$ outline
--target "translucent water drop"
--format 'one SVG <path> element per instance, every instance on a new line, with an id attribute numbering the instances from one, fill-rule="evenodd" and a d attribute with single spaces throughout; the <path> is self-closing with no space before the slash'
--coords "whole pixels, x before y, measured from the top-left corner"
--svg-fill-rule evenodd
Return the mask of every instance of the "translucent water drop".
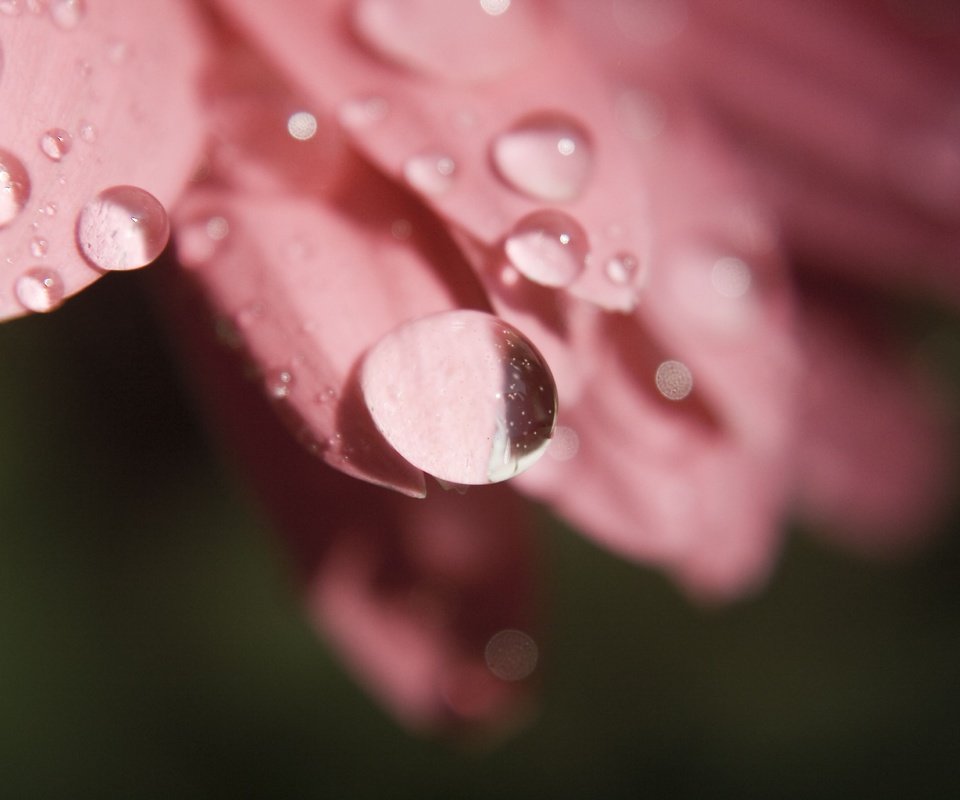
<path id="1" fill-rule="evenodd" d="M 30 311 L 42 313 L 53 310 L 62 303 L 65 291 L 62 280 L 56 271 L 41 267 L 37 267 L 28 270 L 19 277 L 15 284 L 15 293 L 22 306 Z"/>
<path id="2" fill-rule="evenodd" d="M 558 211 L 546 210 L 532 213 L 519 221 L 505 240 L 504 251 L 511 264 L 528 279 L 542 285 L 553 287 L 564 287 L 574 282 L 583 271 L 589 251 L 587 235 L 579 224 L 568 215 Z"/>
<path id="3" fill-rule="evenodd" d="M 455 81 L 485 80 L 521 66 L 542 40 L 542 29 L 546 16 L 538 3 L 507 3 L 487 0 L 354 0 L 351 22 L 358 39 L 374 54 L 384 60 L 412 71 Z"/>
<path id="4" fill-rule="evenodd" d="M 80 122 L 79 134 L 81 139 L 87 143 L 92 143 L 96 141 L 97 135 L 97 129 L 92 123 L 85 121 Z"/>
<path id="5" fill-rule="evenodd" d="M 725 257 L 717 260 L 711 270 L 711 282 L 714 288 L 720 295 L 733 299 L 742 297 L 749 291 L 752 280 L 750 267 L 741 259 L 733 257 Z"/>
<path id="6" fill-rule="evenodd" d="M 284 399 L 288 397 L 293 386 L 294 380 L 292 373 L 288 370 L 284 369 L 275 369 L 268 372 L 265 377 L 265 385 L 269 396 L 275 399 Z"/>
<path id="7" fill-rule="evenodd" d="M 49 11 L 51 17 L 55 24 L 62 29 L 67 30 L 71 30 L 77 27 L 83 19 L 86 13 L 86 5 L 84 0 L 50 0 Z"/>
<path id="8" fill-rule="evenodd" d="M 441 153 L 426 153 L 409 158 L 403 168 L 404 176 L 407 182 L 413 189 L 428 195 L 437 195 L 442 194 L 449 190 L 454 182 L 456 170 L 456 164 L 451 156 Z"/>
<path id="9" fill-rule="evenodd" d="M 657 389 L 663 397 L 669 400 L 678 401 L 685 399 L 691 392 L 693 387 L 693 377 L 688 367 L 681 362 L 673 360 L 661 362 L 656 371 L 655 382 Z"/>
<path id="10" fill-rule="evenodd" d="M 10 224 L 20 213 L 26 205 L 30 197 L 31 185 L 27 170 L 19 159 L 7 150 L 0 149 L 0 228 Z"/>
<path id="11" fill-rule="evenodd" d="M 403 324 L 381 339 L 365 357 L 360 377 L 363 396 L 377 429 L 397 452 L 415 466 L 444 481 L 466 485 L 484 484 L 505 480 L 529 468 L 543 455 L 552 435 L 556 414 L 556 387 L 548 366 L 534 346 L 517 329 L 486 313 L 467 309 L 439 313 Z"/>
<path id="12" fill-rule="evenodd" d="M 218 215 L 207 217 L 201 217 L 179 227 L 177 234 L 177 248 L 179 259 L 181 264 L 188 267 L 198 267 L 208 263 L 212 260 L 229 235 L 230 226 L 228 221 L 225 217 Z"/>
<path id="13" fill-rule="evenodd" d="M 494 139 L 491 150 L 491 158 L 498 174 L 512 188 L 534 199 L 552 202 L 562 202 L 574 200 L 582 193 L 591 175 L 593 166 L 593 149 L 588 135 L 580 123 L 564 114 L 544 112 L 523 119 Z"/>
<path id="14" fill-rule="evenodd" d="M 340 107 L 338 115 L 339 121 L 344 127 L 355 130 L 369 127 L 385 119 L 389 115 L 390 107 L 386 99 L 375 95 L 351 98 Z"/>
<path id="15" fill-rule="evenodd" d="M 496 677 L 508 681 L 518 681 L 529 677 L 535 670 L 539 656 L 536 642 L 527 634 L 518 630 L 508 629 L 496 633 L 487 643 L 484 654 L 487 666 Z"/>
<path id="16" fill-rule="evenodd" d="M 632 253 L 626 251 L 622 251 L 611 256 L 607 261 L 604 268 L 605 273 L 608 279 L 613 283 L 619 285 L 626 285 L 632 282 L 637 273 L 639 266 L 639 262 L 636 256 Z"/>
<path id="17" fill-rule="evenodd" d="M 45 132 L 41 137 L 39 142 L 41 151 L 51 160 L 58 163 L 70 150 L 71 146 L 71 135 L 66 131 L 59 128 L 54 128 Z"/>
<path id="18" fill-rule="evenodd" d="M 30 243 L 30 249 L 31 255 L 35 258 L 42 258 L 46 256 L 49 248 L 48 240 L 40 237 L 34 237 Z"/>
<path id="19" fill-rule="evenodd" d="M 316 117 L 312 114 L 306 111 L 299 111 L 290 115 L 287 121 L 287 130 L 290 136 L 299 141 L 307 141 L 314 137 L 318 129 L 318 125 Z"/>
<path id="20" fill-rule="evenodd" d="M 168 242 L 170 231 L 169 221 L 164 207 L 154 196 L 139 187 L 129 186 L 117 186 L 104 190 L 81 210 L 77 224 L 77 241 L 82 253 L 94 266 L 107 270 L 129 270 L 146 266 L 158 257 Z"/>

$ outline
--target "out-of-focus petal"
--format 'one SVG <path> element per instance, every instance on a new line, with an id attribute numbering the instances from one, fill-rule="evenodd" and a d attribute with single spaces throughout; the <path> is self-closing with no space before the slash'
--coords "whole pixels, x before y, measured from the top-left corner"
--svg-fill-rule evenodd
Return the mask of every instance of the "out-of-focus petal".
<path id="1" fill-rule="evenodd" d="M 797 443 L 798 487 L 801 512 L 823 525 L 830 535 L 865 553 L 880 554 L 895 552 L 915 544 L 936 527 L 931 524 L 948 494 L 949 459 L 952 437 L 935 387 L 904 354 L 891 347 L 879 319 L 858 319 L 847 310 L 823 307 L 809 309 L 803 318 L 802 341 L 807 354 L 808 372 L 801 396 L 801 434 Z"/>
<path id="2" fill-rule="evenodd" d="M 340 474 L 299 446 L 279 422 L 262 393 L 241 376 L 242 361 L 215 341 L 197 292 L 174 275 L 161 275 L 185 356 L 215 422 L 241 467 L 248 473 L 290 550 L 292 565 L 303 583 L 309 616 L 371 692 L 408 725 L 421 728 L 471 728 L 509 723 L 528 707 L 538 653 L 535 639 L 538 601 L 534 578 L 536 555 L 534 528 L 518 497 L 504 487 L 483 487 L 462 495 L 433 488 L 428 498 L 415 500 Z"/>
<path id="3" fill-rule="evenodd" d="M 36 13 L 20 4 L 10 7 L 19 14 L 0 13 L 0 161 L 18 160 L 24 175 L 4 178 L 0 239 L 0 319 L 22 315 L 29 310 L 48 310 L 104 274 L 85 260 L 77 245 L 77 220 L 80 210 L 101 191 L 116 185 L 138 186 L 166 204 L 172 203 L 195 168 L 203 131 L 197 108 L 196 79 L 204 43 L 189 3 L 172 0 L 143 0 L 134 10 L 123 0 L 36 3 Z M 45 284 L 34 282 L 34 294 L 19 279 L 30 271 L 48 276 Z"/>

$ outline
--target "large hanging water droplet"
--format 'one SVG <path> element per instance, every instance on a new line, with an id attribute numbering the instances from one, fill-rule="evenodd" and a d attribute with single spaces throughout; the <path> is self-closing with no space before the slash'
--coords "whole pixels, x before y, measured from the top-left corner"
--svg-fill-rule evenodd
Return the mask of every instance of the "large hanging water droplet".
<path id="1" fill-rule="evenodd" d="M 454 183 L 456 168 L 456 162 L 447 154 L 430 152 L 411 157 L 404 165 L 404 176 L 407 182 L 413 189 L 428 195 L 439 195 L 448 191 Z"/>
<path id="2" fill-rule="evenodd" d="M 0 228 L 10 224 L 24 208 L 29 200 L 31 188 L 29 176 L 22 162 L 15 156 L 7 150 L 0 149 Z"/>
<path id="3" fill-rule="evenodd" d="M 583 271 L 589 251 L 587 235 L 579 224 L 568 215 L 558 211 L 544 210 L 530 214 L 519 221 L 508 236 L 504 245 L 506 256 L 514 267 L 530 280 L 542 285 L 553 287 L 564 287 L 574 282 Z"/>
<path id="4" fill-rule="evenodd" d="M 385 336 L 366 356 L 361 375 L 362 393 L 375 425 L 392 447 L 413 465 L 442 480 L 467 486 L 503 481 L 529 468 L 544 453 L 552 435 L 556 414 L 556 387 L 548 366 L 534 346 L 517 329 L 486 313 L 469 310 L 443 312 L 406 323 Z"/>
<path id="5" fill-rule="evenodd" d="M 590 138 L 581 124 L 564 114 L 546 112 L 524 118 L 497 137 L 492 144 L 491 157 L 497 172 L 508 185 L 534 199 L 552 202 L 574 201 L 582 192 L 592 174 L 593 154 Z"/>
<path id="6" fill-rule="evenodd" d="M 447 80 L 472 81 L 489 79 L 521 66 L 541 41 L 544 15 L 536 3 L 482 3 L 477 0 L 356 0 L 353 7 L 352 24 L 357 36 L 371 51 L 387 61 L 414 71 L 442 77 Z"/>
<path id="7" fill-rule="evenodd" d="M 103 191 L 84 207 L 80 213 L 77 225 L 77 240 L 82 253 L 94 266 L 107 270 L 130 270 L 145 266 L 157 258 L 166 246 L 171 230 L 165 209 L 155 197 L 144 190 L 133 186 L 116 186 Z"/>
<path id="8" fill-rule="evenodd" d="M 77 27 L 83 19 L 86 13 L 86 9 L 84 0 L 51 0 L 49 7 L 49 12 L 52 19 L 57 26 L 65 30 L 71 30 Z"/>
<path id="9" fill-rule="evenodd" d="M 23 307 L 30 311 L 41 313 L 53 310 L 62 303 L 65 293 L 63 283 L 57 271 L 42 267 L 36 267 L 28 270 L 17 279 L 14 289 L 17 298 Z"/>
<path id="10" fill-rule="evenodd" d="M 59 128 L 55 128 L 47 131 L 41 136 L 39 144 L 42 152 L 51 160 L 58 163 L 70 150 L 71 146 L 71 135 L 66 131 Z"/>

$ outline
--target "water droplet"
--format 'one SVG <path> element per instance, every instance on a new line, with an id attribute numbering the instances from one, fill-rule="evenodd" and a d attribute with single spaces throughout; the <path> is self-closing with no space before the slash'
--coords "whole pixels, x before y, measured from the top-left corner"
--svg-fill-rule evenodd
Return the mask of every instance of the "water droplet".
<path id="1" fill-rule="evenodd" d="M 454 182 L 456 167 L 455 161 L 450 156 L 440 153 L 426 153 L 409 158 L 403 168 L 404 176 L 408 184 L 414 189 L 424 194 L 431 195 L 443 194 L 450 189 Z"/>
<path id="2" fill-rule="evenodd" d="M 622 251 L 615 254 L 608 259 L 604 267 L 605 273 L 609 280 L 615 284 L 620 285 L 627 285 L 633 280 L 637 273 L 639 262 L 636 256 L 632 253 L 626 251 Z"/>
<path id="3" fill-rule="evenodd" d="M 388 116 L 390 109 L 389 103 L 383 97 L 372 95 L 350 99 L 340 107 L 338 117 L 340 122 L 344 127 L 355 130 L 369 127 L 383 120 Z"/>
<path id="4" fill-rule="evenodd" d="M 15 284 L 15 292 L 18 300 L 27 310 L 41 313 L 53 310 L 62 303 L 64 296 L 64 286 L 58 273 L 47 268 L 37 267 L 28 270 L 19 277 Z"/>
<path id="5" fill-rule="evenodd" d="M 81 121 L 79 129 L 79 135 L 82 140 L 87 143 L 92 143 L 96 141 L 97 135 L 96 127 L 92 123 L 85 121 Z"/>
<path id="6" fill-rule="evenodd" d="M 504 250 L 511 264 L 528 279 L 542 285 L 554 287 L 568 286 L 576 280 L 584 269 L 588 252 L 587 235 L 576 221 L 564 213 L 550 210 L 545 210 L 532 213 L 519 221 L 508 236 L 504 245 Z"/>
<path id="7" fill-rule="evenodd" d="M 23 164 L 18 158 L 8 151 L 0 149 L 0 228 L 9 224 L 16 218 L 26 205 L 30 196 L 31 186 L 29 176 Z"/>
<path id="8" fill-rule="evenodd" d="M 77 224 L 77 240 L 82 253 L 94 266 L 107 270 L 130 270 L 145 266 L 157 258 L 166 246 L 171 230 L 165 209 L 155 197 L 139 187 L 129 186 L 115 186 L 101 192 L 81 210 Z"/>
<path id="9" fill-rule="evenodd" d="M 392 222 L 391 227 L 391 234 L 396 240 L 403 241 L 409 239 L 412 233 L 412 225 L 409 220 L 403 219 L 397 219 Z"/>
<path id="10" fill-rule="evenodd" d="M 749 291 L 752 279 L 750 267 L 740 259 L 731 257 L 717 259 L 711 270 L 711 282 L 714 288 L 720 295 L 733 299 L 742 297 Z"/>
<path id="11" fill-rule="evenodd" d="M 624 135 L 630 139 L 639 142 L 649 141 L 662 133 L 666 125 L 666 110 L 663 103 L 657 96 L 639 89 L 629 89 L 622 92 L 615 101 L 614 114 L 617 126 Z"/>
<path id="12" fill-rule="evenodd" d="M 265 386 L 269 396 L 275 399 L 284 399 L 288 397 L 291 391 L 294 381 L 292 373 L 285 369 L 275 369 L 268 372 L 265 377 Z"/>
<path id="13" fill-rule="evenodd" d="M 540 43 L 546 16 L 536 3 L 506 3 L 500 0 L 368 0 L 356 0 L 353 5 L 352 24 L 358 39 L 380 58 L 413 71 L 456 81 L 485 80 L 519 67 Z"/>
<path id="14" fill-rule="evenodd" d="M 315 396 L 315 401 L 319 404 L 324 404 L 329 403 L 335 400 L 337 396 L 337 392 L 333 387 L 329 386 Z"/>
<path id="15" fill-rule="evenodd" d="M 56 25 L 62 29 L 67 30 L 71 30 L 77 27 L 83 19 L 86 13 L 86 9 L 84 0 L 51 0 L 49 7 L 50 16 Z"/>
<path id="16" fill-rule="evenodd" d="M 299 111 L 290 115 L 287 121 L 287 130 L 290 136 L 299 141 L 307 141 L 314 137 L 318 128 L 317 118 L 312 114 L 306 111 Z"/>
<path id="17" fill-rule="evenodd" d="M 656 370 L 655 379 L 656 386 L 661 395 L 667 399 L 674 401 L 680 401 L 684 399 L 691 393 L 693 386 L 693 377 L 688 367 L 680 361 L 669 360 L 661 363 Z"/>
<path id="18" fill-rule="evenodd" d="M 31 255 L 35 258 L 42 258 L 46 256 L 49 247 L 48 242 L 45 238 L 35 237 L 30 241 L 30 249 Z"/>
<path id="19" fill-rule="evenodd" d="M 210 262 L 213 258 L 224 240 L 228 237 L 230 230 L 229 222 L 222 216 L 216 216 L 198 218 L 178 228 L 177 241 L 177 252 L 181 264 L 188 267 L 198 267 Z"/>
<path id="20" fill-rule="evenodd" d="M 71 135 L 66 131 L 59 128 L 55 128 L 47 131 L 40 137 L 40 149 L 49 159 L 55 162 L 59 162 L 70 150 L 71 146 Z"/>
<path id="21" fill-rule="evenodd" d="M 469 310 L 446 311 L 405 323 L 384 337 L 365 357 L 361 375 L 362 394 L 376 426 L 393 448 L 413 465 L 442 480 L 468 486 L 503 481 L 529 468 L 542 456 L 551 438 L 556 414 L 556 387 L 548 366 L 532 344 L 517 329 L 486 313 Z"/>
<path id="22" fill-rule="evenodd" d="M 498 678 L 508 681 L 518 681 L 529 677 L 535 670 L 539 655 L 536 643 L 529 635 L 521 631 L 509 629 L 500 631 L 489 640 L 484 651 L 485 660 L 490 671 Z"/>
<path id="23" fill-rule="evenodd" d="M 494 139 L 491 152 L 492 161 L 500 177 L 514 189 L 535 199 L 551 202 L 571 201 L 580 196 L 591 175 L 593 163 L 592 145 L 582 125 L 564 114 L 545 112 L 525 118 Z"/>

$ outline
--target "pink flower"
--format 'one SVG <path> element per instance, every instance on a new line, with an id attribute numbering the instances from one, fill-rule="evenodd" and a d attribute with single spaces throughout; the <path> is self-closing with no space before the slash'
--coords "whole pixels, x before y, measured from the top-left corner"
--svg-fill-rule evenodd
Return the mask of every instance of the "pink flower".
<path id="1" fill-rule="evenodd" d="M 526 696 L 537 655 L 536 540 L 521 494 L 546 504 L 589 536 L 626 557 L 662 568 L 698 598 L 728 598 L 761 586 L 776 558 L 787 513 L 798 510 L 862 551 L 889 553 L 917 540 L 941 505 L 947 456 L 938 394 L 894 336 L 894 298 L 907 293 L 960 300 L 960 123 L 958 19 L 951 6 L 781 0 L 758 9 L 746 0 L 602 0 L 596 3 L 489 0 L 221 0 L 205 2 L 94 0 L 5 0 L 0 12 L 0 319 L 52 309 L 108 271 L 142 267 L 161 254 L 171 222 L 180 268 L 157 282 L 211 410 L 292 546 L 311 616 L 368 686 L 402 719 L 419 726 L 498 718 Z M 427 490 L 426 472 L 452 484 L 498 483 L 466 492 Z"/>

